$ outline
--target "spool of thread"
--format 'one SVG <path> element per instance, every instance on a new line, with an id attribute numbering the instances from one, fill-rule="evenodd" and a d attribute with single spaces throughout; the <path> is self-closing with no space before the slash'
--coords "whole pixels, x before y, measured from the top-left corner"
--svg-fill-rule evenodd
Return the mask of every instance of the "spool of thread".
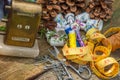
<path id="1" fill-rule="evenodd" d="M 81 46 L 78 41 L 77 39 L 76 42 L 77 47 L 80 47 Z"/>
<path id="2" fill-rule="evenodd" d="M 85 46 L 83 40 L 82 42 L 81 36 L 79 30 L 76 30 L 77 40 L 79 43 L 81 47 Z"/>
<path id="3" fill-rule="evenodd" d="M 74 30 L 70 30 L 72 31 L 69 31 L 69 44 L 70 48 L 76 48 L 76 34 Z"/>
<path id="4" fill-rule="evenodd" d="M 71 29 L 70 25 L 66 25 L 65 31 L 67 35 L 68 33 L 69 35 L 69 31 L 72 31 L 72 27 Z"/>

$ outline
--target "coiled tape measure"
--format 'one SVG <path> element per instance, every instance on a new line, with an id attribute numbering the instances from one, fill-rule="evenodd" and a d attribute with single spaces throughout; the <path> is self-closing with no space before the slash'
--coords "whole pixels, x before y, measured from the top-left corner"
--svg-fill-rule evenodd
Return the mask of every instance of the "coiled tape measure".
<path id="1" fill-rule="evenodd" d="M 67 52 L 69 48 L 68 46 L 64 46 L 63 50 L 64 56 L 67 56 L 65 57 L 73 62 L 80 64 L 87 64 L 89 60 L 90 62 L 90 66 L 94 73 L 99 77 L 105 79 L 109 79 L 117 75 L 119 71 L 119 65 L 117 61 L 113 58 L 111 57 L 107 57 L 110 55 L 112 48 L 111 44 L 110 43 L 103 34 L 100 33 L 97 29 L 93 28 L 89 29 L 91 30 L 88 30 L 87 34 L 86 32 L 87 41 L 85 41 L 86 44 L 88 44 L 84 47 L 77 48 L 79 52 L 81 49 L 85 49 L 82 53 L 80 51 L 79 54 L 78 55 L 76 51 L 75 50 L 73 54 L 71 53 L 69 54 L 65 52 Z M 111 65 L 113 66 L 109 69 L 110 70 L 105 71 L 105 67 Z M 118 31 L 119 31 L 120 29 L 118 30 L 118 28 L 116 29 L 112 29 L 104 33 L 106 34 L 110 31 L 114 30 Z M 101 42 L 105 40 L 107 40 L 106 44 L 105 44 Z M 96 53 L 101 52 L 102 54 L 100 55 Z M 67 47 L 66 49 L 64 48 Z M 102 45 L 100 44 L 102 43 Z M 71 54 L 73 55 L 70 55 Z"/>
<path id="2" fill-rule="evenodd" d="M 63 55 L 67 57 L 66 58 L 70 60 L 75 62 L 76 60 L 77 62 L 75 63 L 80 63 L 78 61 L 82 61 L 80 60 L 85 61 L 97 61 L 97 59 L 100 60 L 98 59 L 102 59 L 110 55 L 111 49 L 111 47 L 110 43 L 108 41 L 109 44 L 104 46 L 96 46 L 94 42 L 96 39 L 97 43 L 99 43 L 103 40 L 106 39 L 105 36 L 100 33 L 97 29 L 93 28 L 89 30 L 86 35 L 87 36 L 89 40 L 86 42 L 88 44 L 84 47 L 70 48 L 66 45 L 63 47 Z M 99 51 L 103 53 L 103 54 L 99 56 L 95 53 L 98 51 Z"/>
<path id="3" fill-rule="evenodd" d="M 119 70 L 119 65 L 117 61 L 113 58 L 112 57 L 109 57 L 102 59 L 97 62 L 92 62 L 94 61 L 90 62 L 90 66 L 93 72 L 99 77 L 103 79 L 109 79 L 114 77 L 118 74 Z M 110 69 L 106 71 L 105 72 L 105 67 L 109 66 L 112 65 Z"/>

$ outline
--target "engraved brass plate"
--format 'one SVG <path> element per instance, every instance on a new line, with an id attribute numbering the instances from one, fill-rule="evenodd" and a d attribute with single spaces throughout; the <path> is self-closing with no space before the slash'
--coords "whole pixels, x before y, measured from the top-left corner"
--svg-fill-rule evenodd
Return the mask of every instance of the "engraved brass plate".
<path id="1" fill-rule="evenodd" d="M 30 41 L 30 38 L 17 37 L 12 37 L 12 40 L 15 41 L 28 42 Z"/>

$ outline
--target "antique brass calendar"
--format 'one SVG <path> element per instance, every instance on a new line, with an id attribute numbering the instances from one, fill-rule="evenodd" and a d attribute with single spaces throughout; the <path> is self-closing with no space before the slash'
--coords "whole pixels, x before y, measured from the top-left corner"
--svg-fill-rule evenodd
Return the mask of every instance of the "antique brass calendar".
<path id="1" fill-rule="evenodd" d="M 22 1 L 16 1 L 14 0 L 12 3 L 12 4 L 8 18 L 7 27 L 6 35 L 5 40 L 5 44 L 18 46 L 31 47 L 34 45 L 35 40 L 38 29 L 39 23 L 40 25 L 40 20 L 41 16 L 42 8 L 40 4 L 30 3 Z"/>

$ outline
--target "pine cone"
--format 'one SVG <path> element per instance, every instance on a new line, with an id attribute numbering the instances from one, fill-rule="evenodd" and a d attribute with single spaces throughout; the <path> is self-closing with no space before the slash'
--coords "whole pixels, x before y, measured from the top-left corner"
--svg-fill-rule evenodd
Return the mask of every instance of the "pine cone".
<path id="1" fill-rule="evenodd" d="M 38 0 L 36 1 L 42 4 L 43 4 L 43 14 L 42 18 L 48 20 L 53 20 L 56 16 L 59 12 L 60 13 L 64 14 L 64 15 L 68 13 L 72 13 L 76 14 L 76 15 L 80 13 L 84 10 L 85 10 L 86 5 L 85 4 L 85 0 Z"/>
<path id="2" fill-rule="evenodd" d="M 94 19 L 101 19 L 105 21 L 106 21 L 112 17 L 109 16 L 112 16 L 113 10 L 112 11 L 112 6 L 113 0 L 90 0 L 88 7 L 86 8 L 86 12 L 88 12 L 91 16 L 89 17 L 93 18 L 93 14 L 95 16 Z M 91 15 L 91 13 L 92 13 L 92 14 Z"/>

